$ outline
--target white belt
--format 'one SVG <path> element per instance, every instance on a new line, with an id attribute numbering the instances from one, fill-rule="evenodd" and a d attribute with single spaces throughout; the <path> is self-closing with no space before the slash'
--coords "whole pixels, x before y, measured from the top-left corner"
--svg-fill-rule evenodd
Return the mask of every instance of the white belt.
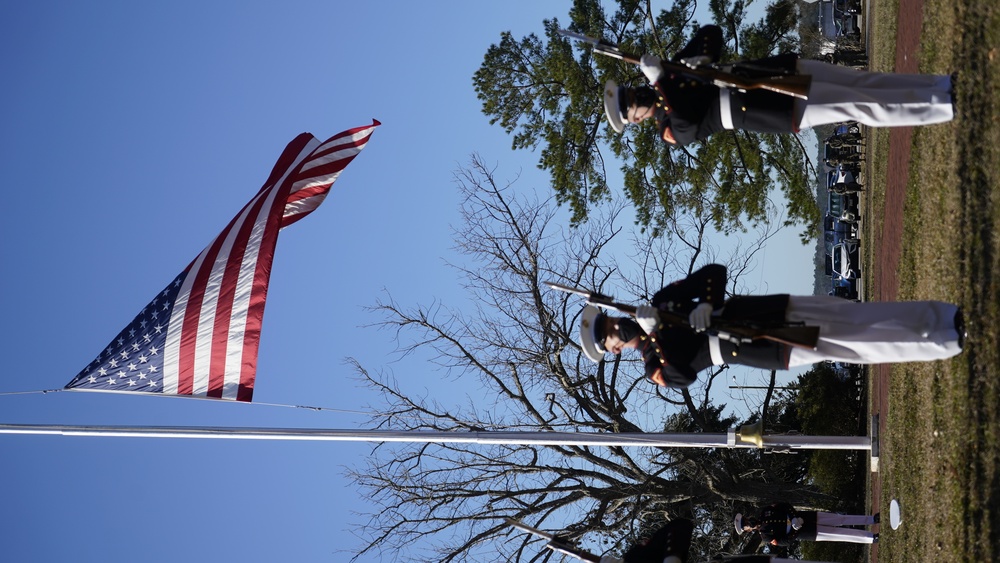
<path id="1" fill-rule="evenodd" d="M 719 88 L 720 92 L 719 98 L 721 119 L 724 129 L 729 130 L 734 129 L 734 124 L 732 118 L 730 94 L 729 88 L 721 87 L 723 88 Z"/>
<path id="2" fill-rule="evenodd" d="M 710 356 L 713 363 L 716 366 L 725 364 L 720 347 L 720 338 L 716 335 L 708 335 L 708 340 Z"/>

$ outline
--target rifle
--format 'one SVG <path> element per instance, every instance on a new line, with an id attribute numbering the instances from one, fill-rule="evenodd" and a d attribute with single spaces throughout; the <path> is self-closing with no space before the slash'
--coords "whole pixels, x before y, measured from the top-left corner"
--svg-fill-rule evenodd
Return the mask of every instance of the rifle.
<path id="1" fill-rule="evenodd" d="M 808 99 L 808 92 L 812 77 L 808 75 L 789 74 L 757 78 L 747 78 L 724 71 L 712 66 L 703 66 L 692 68 L 684 64 L 662 60 L 661 65 L 665 71 L 690 76 L 707 83 L 713 84 L 721 88 L 736 88 L 742 91 L 757 89 L 762 89 L 802 99 Z M 560 29 L 559 34 L 590 44 L 594 52 L 636 64 L 640 64 L 640 58 L 636 55 L 624 52 L 611 43 L 566 30 Z"/>
<path id="2" fill-rule="evenodd" d="M 601 557 L 572 546 L 564 540 L 556 536 L 529 526 L 513 519 L 507 518 L 507 523 L 514 527 L 519 529 L 549 540 L 545 547 L 562 554 L 571 556 L 577 559 L 591 563 L 600 563 Z"/>
<path id="3" fill-rule="evenodd" d="M 811 350 L 815 349 L 819 336 L 819 328 L 789 323 L 777 326 L 762 326 L 749 322 L 713 317 L 711 326 L 707 329 L 707 333 L 737 344 L 746 343 L 762 339 Z M 588 304 L 618 311 L 632 316 L 636 316 L 636 306 L 615 302 L 612 297 L 552 282 L 545 282 L 550 288 L 582 296 L 586 298 Z M 680 314 L 660 309 L 659 314 L 662 322 L 675 326 L 691 326 L 686 318 Z"/>

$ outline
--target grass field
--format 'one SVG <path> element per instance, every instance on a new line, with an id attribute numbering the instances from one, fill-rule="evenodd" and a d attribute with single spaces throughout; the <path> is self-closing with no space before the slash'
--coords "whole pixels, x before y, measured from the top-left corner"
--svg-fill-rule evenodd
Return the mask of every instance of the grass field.
<path id="1" fill-rule="evenodd" d="M 951 361 L 895 366 L 891 375 L 888 415 L 884 415 L 881 465 L 882 495 L 877 505 L 887 507 L 892 497 L 902 500 L 906 523 L 898 530 L 884 532 L 878 551 L 878 561 L 1000 561 L 1000 348 L 1000 303 L 997 219 L 1000 215 L 1000 44 L 1000 4 L 994 0 L 925 0 L 919 58 L 921 72 L 946 74 L 957 70 L 958 116 L 951 124 L 915 129 L 911 151 L 910 173 L 904 212 L 902 256 L 898 270 L 900 299 L 938 299 L 961 304 L 966 312 L 969 335 L 964 354 Z M 881 273 L 876 258 L 881 220 L 900 209 L 886 209 L 884 194 L 889 133 L 885 130 L 869 131 L 867 179 L 868 183 L 865 264 L 867 288 Z M 891 70 L 894 66 L 898 1 L 872 0 L 870 62 L 872 70 Z"/>

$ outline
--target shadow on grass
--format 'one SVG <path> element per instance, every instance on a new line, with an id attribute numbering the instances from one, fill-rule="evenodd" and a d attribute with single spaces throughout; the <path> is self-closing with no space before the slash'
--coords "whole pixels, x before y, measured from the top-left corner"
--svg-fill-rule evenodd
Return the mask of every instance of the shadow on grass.
<path id="1" fill-rule="evenodd" d="M 957 143 L 959 158 L 957 169 L 961 197 L 963 246 L 960 250 L 963 279 L 967 280 L 965 300 L 970 338 L 966 347 L 965 358 L 968 371 L 967 388 L 970 411 L 968 415 L 968 486 L 966 496 L 966 554 L 974 561 L 999 561 L 1000 557 L 1000 475 L 998 468 L 1000 452 L 997 436 L 1000 426 L 999 399 L 996 380 L 1000 358 L 997 345 L 998 295 L 996 284 L 996 220 L 995 193 L 998 189 L 998 118 L 996 49 L 998 10 L 992 3 L 970 2 L 961 13 L 962 43 L 956 53 L 956 67 L 961 69 L 956 82 L 958 119 L 964 126 L 957 128 Z"/>

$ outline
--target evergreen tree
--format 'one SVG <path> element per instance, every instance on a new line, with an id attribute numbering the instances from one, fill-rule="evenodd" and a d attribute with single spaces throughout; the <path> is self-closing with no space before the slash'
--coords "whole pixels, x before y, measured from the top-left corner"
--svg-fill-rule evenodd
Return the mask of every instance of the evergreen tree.
<path id="1" fill-rule="evenodd" d="M 531 34 L 518 40 L 508 31 L 488 49 L 473 81 L 485 115 L 513 136 L 514 149 L 540 149 L 539 167 L 549 172 L 558 203 L 570 206 L 574 223 L 584 222 L 592 205 L 610 197 L 609 166 L 619 166 L 624 190 L 635 208 L 639 223 L 658 233 L 671 230 L 676 217 L 685 213 L 709 214 L 713 227 L 724 232 L 739 232 L 766 219 L 769 192 L 777 185 L 787 199 L 786 224 L 806 226 L 803 238 L 810 240 L 820 221 L 811 179 L 816 175 L 804 146 L 798 136 L 731 131 L 715 134 L 703 143 L 671 148 L 658 139 L 654 123 L 646 122 L 618 135 L 606 124 L 603 108 L 603 84 L 610 78 L 623 85 L 637 85 L 646 82 L 637 66 L 594 53 L 559 35 L 560 21 L 544 20 L 544 38 Z M 619 0 L 617 9 L 609 18 L 598 0 L 575 0 L 569 15 L 569 30 L 612 42 L 629 53 L 649 52 L 668 59 L 682 47 L 700 23 L 693 20 L 695 1 L 679 0 L 655 15 L 646 2 Z M 796 9 L 793 2 L 782 0 L 768 7 L 761 21 L 746 22 L 746 3 L 739 0 L 711 0 L 709 8 L 714 22 L 722 27 L 727 44 L 723 60 L 752 59 L 795 50 Z"/>

